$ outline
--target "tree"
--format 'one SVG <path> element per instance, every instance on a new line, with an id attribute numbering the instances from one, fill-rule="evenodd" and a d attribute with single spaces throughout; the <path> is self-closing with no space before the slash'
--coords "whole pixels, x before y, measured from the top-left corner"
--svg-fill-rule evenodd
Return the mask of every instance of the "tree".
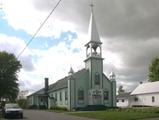
<path id="1" fill-rule="evenodd" d="M 159 81 L 159 57 L 157 57 L 153 59 L 149 67 L 149 80 L 150 82 Z"/>
<path id="2" fill-rule="evenodd" d="M 120 87 L 119 85 L 118 94 L 123 94 L 125 91 L 123 88 L 122 84 Z"/>
<path id="3" fill-rule="evenodd" d="M 19 91 L 18 81 L 18 77 L 17 73 L 21 70 L 19 69 L 23 66 L 20 63 L 20 61 L 18 61 L 14 54 L 8 53 L 4 51 L 2 52 L 0 52 L 0 101 L 3 98 L 10 99 L 8 100 L 13 101 L 15 100 L 17 96 Z"/>

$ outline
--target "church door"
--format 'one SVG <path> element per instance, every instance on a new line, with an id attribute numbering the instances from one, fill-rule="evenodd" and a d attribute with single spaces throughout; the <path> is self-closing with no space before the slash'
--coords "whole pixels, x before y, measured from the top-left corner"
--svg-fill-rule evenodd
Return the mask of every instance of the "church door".
<path id="1" fill-rule="evenodd" d="M 100 95 L 95 95 L 91 96 L 93 97 L 93 105 L 102 105 L 102 96 Z"/>

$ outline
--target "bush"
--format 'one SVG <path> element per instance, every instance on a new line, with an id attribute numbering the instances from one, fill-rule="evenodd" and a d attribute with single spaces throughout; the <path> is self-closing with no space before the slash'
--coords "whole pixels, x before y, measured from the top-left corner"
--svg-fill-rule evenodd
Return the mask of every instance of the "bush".
<path id="1" fill-rule="evenodd" d="M 56 110 L 67 111 L 67 108 L 65 107 L 53 106 L 55 107 L 50 107 L 50 110 Z"/>
<path id="2" fill-rule="evenodd" d="M 38 106 L 36 105 L 31 105 L 27 108 L 30 109 L 38 109 Z"/>
<path id="3" fill-rule="evenodd" d="M 21 99 L 17 101 L 20 107 L 24 109 L 28 108 L 28 101 L 25 99 Z"/>
<path id="4" fill-rule="evenodd" d="M 41 105 L 40 104 L 39 109 L 46 109 L 48 108 L 44 105 Z"/>

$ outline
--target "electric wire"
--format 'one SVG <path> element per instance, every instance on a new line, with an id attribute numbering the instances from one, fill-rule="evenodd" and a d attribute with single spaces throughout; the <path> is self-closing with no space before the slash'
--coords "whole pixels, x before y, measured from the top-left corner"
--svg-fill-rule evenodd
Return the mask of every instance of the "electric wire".
<path id="1" fill-rule="evenodd" d="M 36 31 L 31 38 L 26 44 L 24 48 L 22 50 L 17 56 L 18 60 L 19 58 L 23 53 L 25 50 L 36 36 L 41 29 L 44 25 L 48 19 L 52 14 L 58 6 L 62 0 L 59 0 L 55 6 L 44 20 L 40 25 L 39 27 Z"/>

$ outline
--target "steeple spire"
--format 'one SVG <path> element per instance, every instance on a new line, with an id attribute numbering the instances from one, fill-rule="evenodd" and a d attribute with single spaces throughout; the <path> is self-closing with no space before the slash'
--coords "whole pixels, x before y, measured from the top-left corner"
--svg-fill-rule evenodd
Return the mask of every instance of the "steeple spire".
<path id="1" fill-rule="evenodd" d="M 94 18 L 93 7 L 94 7 L 93 3 L 90 4 L 91 10 L 91 15 L 90 20 L 88 33 L 89 37 L 89 42 L 94 42 L 101 43 L 100 39 L 96 25 L 95 19 Z"/>
<path id="2" fill-rule="evenodd" d="M 89 28 L 88 32 L 89 42 L 85 45 L 86 49 L 86 56 L 87 58 L 91 57 L 102 58 L 102 48 L 101 44 L 102 44 L 100 40 L 100 39 L 97 29 L 94 17 L 93 11 L 93 7 L 94 5 L 92 4 L 90 5 L 91 9 L 91 14 Z"/>

